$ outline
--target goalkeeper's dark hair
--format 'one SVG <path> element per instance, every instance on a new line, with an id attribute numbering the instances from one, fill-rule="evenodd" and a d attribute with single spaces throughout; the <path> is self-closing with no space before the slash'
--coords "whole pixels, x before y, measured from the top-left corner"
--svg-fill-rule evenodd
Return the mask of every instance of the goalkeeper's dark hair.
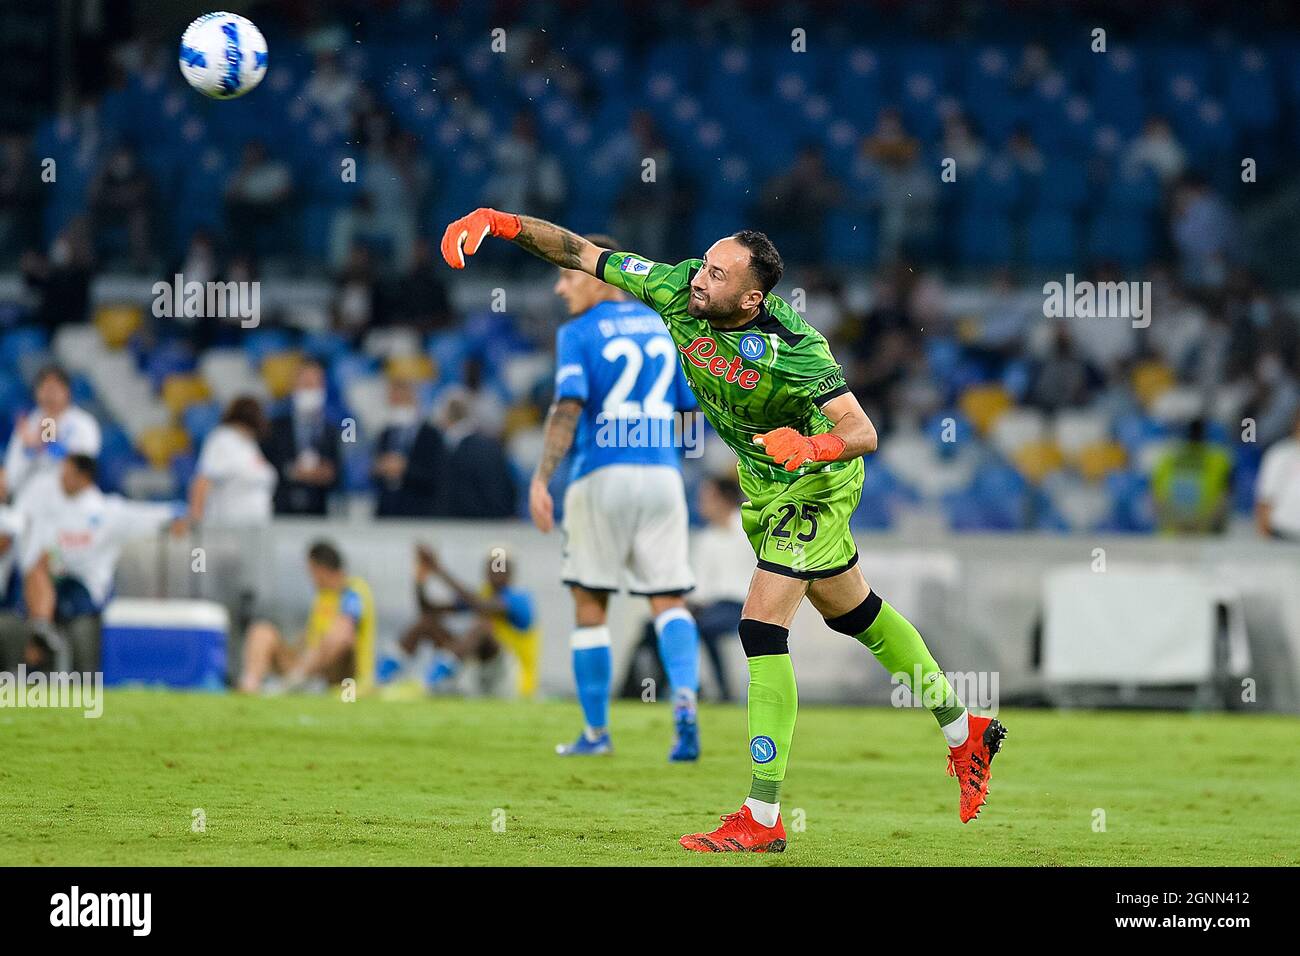
<path id="1" fill-rule="evenodd" d="M 784 269 L 783 261 L 776 248 L 766 234 L 760 231 L 747 229 L 736 232 L 732 236 L 750 252 L 750 266 L 765 296 L 780 282 Z"/>
<path id="2" fill-rule="evenodd" d="M 586 240 L 599 248 L 612 251 L 618 251 L 622 248 L 617 239 L 608 234 L 602 233 L 591 233 L 584 236 Z"/>
<path id="3" fill-rule="evenodd" d="M 308 558 L 311 563 L 331 571 L 340 571 L 343 567 L 343 560 L 340 552 L 332 543 L 322 540 L 318 540 L 311 545 L 308 551 Z"/>

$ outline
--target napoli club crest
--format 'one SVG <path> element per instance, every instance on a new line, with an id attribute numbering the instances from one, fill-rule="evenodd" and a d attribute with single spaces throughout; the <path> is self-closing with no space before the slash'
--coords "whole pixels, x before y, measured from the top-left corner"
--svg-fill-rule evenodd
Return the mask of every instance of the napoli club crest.
<path id="1" fill-rule="evenodd" d="M 751 333 L 742 337 L 739 343 L 739 350 L 742 356 L 752 361 L 759 359 L 766 353 L 767 343 L 763 336 Z"/>
<path id="2" fill-rule="evenodd" d="M 775 743 L 768 735 L 754 737 L 750 742 L 751 755 L 754 762 L 760 764 L 766 764 L 775 759 L 777 751 Z"/>

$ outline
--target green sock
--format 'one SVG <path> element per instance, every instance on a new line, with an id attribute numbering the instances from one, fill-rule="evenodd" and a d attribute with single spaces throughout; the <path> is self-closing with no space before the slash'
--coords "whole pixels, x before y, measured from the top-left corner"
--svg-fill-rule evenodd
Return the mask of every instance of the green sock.
<path id="1" fill-rule="evenodd" d="M 798 697 L 794 669 L 788 652 L 747 658 L 750 677 L 748 691 L 748 721 L 753 777 L 750 797 L 767 803 L 778 803 L 781 784 L 784 778 L 797 712 Z"/>
<path id="2" fill-rule="evenodd" d="M 915 627 L 887 603 L 882 600 L 880 610 L 873 623 L 863 632 L 855 636 L 892 675 L 899 675 L 903 683 L 915 694 L 919 694 L 923 705 L 932 712 L 941 728 L 959 718 L 965 709 L 958 699 Z M 919 671 L 922 687 L 921 692 L 912 684 Z"/>

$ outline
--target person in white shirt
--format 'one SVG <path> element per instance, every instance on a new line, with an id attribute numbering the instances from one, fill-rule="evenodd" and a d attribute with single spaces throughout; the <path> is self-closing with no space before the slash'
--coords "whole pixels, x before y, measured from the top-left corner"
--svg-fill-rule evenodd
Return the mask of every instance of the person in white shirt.
<path id="1" fill-rule="evenodd" d="M 265 457 L 258 443 L 266 434 L 266 421 L 260 404 L 255 397 L 241 396 L 234 399 L 227 408 L 220 424 L 204 440 L 189 491 L 190 517 L 207 528 L 236 528 L 265 527 L 272 521 L 274 491 L 278 480 L 278 473 Z"/>
<path id="2" fill-rule="evenodd" d="M 743 495 L 735 478 L 711 476 L 702 481 L 698 494 L 699 511 L 708 523 L 707 528 L 692 534 L 693 567 L 696 573 L 696 586 L 691 598 L 691 609 L 715 674 L 722 700 L 732 700 L 721 651 L 721 641 L 737 633 L 743 605 L 755 567 L 754 553 L 742 526 L 739 507 Z"/>
<path id="3" fill-rule="evenodd" d="M 95 485 L 95 460 L 85 455 L 69 455 L 57 473 L 41 474 L 27 484 L 16 508 L 27 518 L 18 561 L 23 574 L 23 590 L 34 646 L 29 648 L 29 663 L 35 656 L 61 670 L 94 671 L 99 669 L 99 615 L 111 596 L 118 558 L 125 543 L 134 538 L 148 536 L 171 523 L 173 534 L 184 534 L 188 528 L 184 503 L 152 503 L 131 501 L 114 494 L 105 494 Z"/>
<path id="4" fill-rule="evenodd" d="M 1257 480 L 1255 515 L 1257 529 L 1262 536 L 1282 538 L 1300 542 L 1300 413 L 1295 418 L 1291 437 L 1278 440 L 1264 454 Z"/>
<path id="5" fill-rule="evenodd" d="M 52 365 L 44 368 L 37 375 L 34 387 L 36 407 L 18 421 L 11 437 L 0 473 L 0 498 L 17 498 L 27 483 L 39 474 L 57 474 L 62 460 L 69 455 L 83 455 L 93 458 L 99 456 L 102 440 L 100 426 L 93 416 L 72 404 L 70 379 L 62 368 Z"/>
<path id="6" fill-rule="evenodd" d="M 243 635 L 255 615 L 260 582 L 267 579 L 271 551 L 267 534 L 273 515 L 274 494 L 280 475 L 263 454 L 259 443 L 269 430 L 260 401 L 250 396 L 238 396 L 229 404 L 220 423 L 204 440 L 189 489 L 190 519 L 200 526 L 208 571 L 198 582 L 202 596 L 224 604 L 232 622 L 227 659 L 233 663 L 241 660 Z"/>

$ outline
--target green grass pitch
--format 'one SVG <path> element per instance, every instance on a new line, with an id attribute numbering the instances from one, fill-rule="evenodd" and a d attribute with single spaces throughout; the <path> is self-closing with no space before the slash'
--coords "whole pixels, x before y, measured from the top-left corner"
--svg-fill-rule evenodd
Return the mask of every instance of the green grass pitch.
<path id="1" fill-rule="evenodd" d="M 800 714 L 782 805 L 791 845 L 783 855 L 695 855 L 676 846 L 680 833 L 712 827 L 719 813 L 736 809 L 747 792 L 749 766 L 743 707 L 702 707 L 703 760 L 697 765 L 668 765 L 669 704 L 617 703 L 612 716 L 616 754 L 606 758 L 563 759 L 552 750 L 579 727 L 576 704 L 447 699 L 345 703 L 334 698 L 269 698 L 110 691 L 98 721 L 69 710 L 0 710 L 0 845 L 9 865 L 545 864 L 754 865 L 1300 865 L 1300 805 L 1295 789 L 1300 721 L 1284 716 L 1002 711 L 1011 736 L 995 762 L 990 800 L 979 818 L 964 827 L 957 819 L 957 783 L 946 775 L 946 747 L 931 717 L 919 710 L 804 707 Z"/>

